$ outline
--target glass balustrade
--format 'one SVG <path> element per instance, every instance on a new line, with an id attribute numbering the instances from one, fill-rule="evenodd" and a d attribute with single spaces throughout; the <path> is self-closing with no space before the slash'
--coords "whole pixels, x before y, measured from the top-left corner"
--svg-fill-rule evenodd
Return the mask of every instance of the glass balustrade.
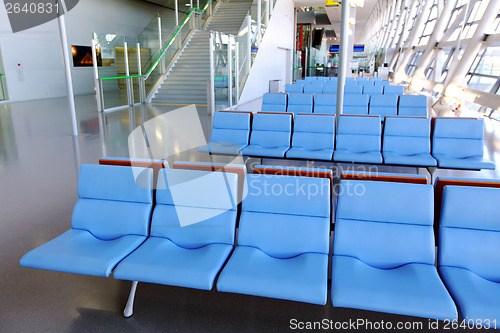
<path id="1" fill-rule="evenodd" d="M 137 37 L 119 36 L 114 34 L 94 33 L 94 39 L 96 44 L 98 83 L 98 99 L 104 110 L 146 101 L 156 90 L 162 78 L 172 65 L 182 49 L 195 29 L 201 29 L 209 19 L 220 0 L 199 1 L 195 0 L 178 0 L 176 5 L 175 0 L 169 0 L 163 4 L 165 8 L 153 19 Z M 127 45 L 127 53 L 125 56 L 125 41 Z M 126 68 L 126 58 L 129 62 Z"/>

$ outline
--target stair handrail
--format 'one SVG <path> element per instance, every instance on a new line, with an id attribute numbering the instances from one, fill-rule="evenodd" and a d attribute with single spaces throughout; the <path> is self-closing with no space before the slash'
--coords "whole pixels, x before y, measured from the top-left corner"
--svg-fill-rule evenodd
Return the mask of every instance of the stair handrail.
<path id="1" fill-rule="evenodd" d="M 177 36 L 182 28 L 185 26 L 193 14 L 193 13 L 202 14 L 208 7 L 212 1 L 213 0 L 207 0 L 207 1 L 204 6 L 205 7 L 199 8 L 193 7 L 181 25 L 179 25 L 176 31 L 170 39 L 169 41 L 163 49 L 163 50 L 152 65 L 150 69 L 143 75 L 143 80 L 147 80 L 147 79 L 156 68 L 165 54 L 167 50 L 174 41 Z"/>

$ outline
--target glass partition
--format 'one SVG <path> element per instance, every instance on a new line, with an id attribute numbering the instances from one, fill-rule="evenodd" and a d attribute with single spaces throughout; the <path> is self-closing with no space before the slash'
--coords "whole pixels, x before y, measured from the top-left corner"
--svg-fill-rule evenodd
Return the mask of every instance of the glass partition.
<path id="1" fill-rule="evenodd" d="M 1 50 L 0 52 L 0 101 L 3 101 L 8 99 L 6 82 L 4 69 L 2 59 Z"/>

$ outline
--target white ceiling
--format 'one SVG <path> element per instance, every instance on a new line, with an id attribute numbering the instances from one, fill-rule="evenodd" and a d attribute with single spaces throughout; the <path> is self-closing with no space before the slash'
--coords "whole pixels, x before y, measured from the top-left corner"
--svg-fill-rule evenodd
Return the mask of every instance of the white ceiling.
<path id="1" fill-rule="evenodd" d="M 364 0 L 364 6 L 355 9 L 355 15 L 356 19 L 355 21 L 354 42 L 357 42 L 365 26 L 368 19 L 374 8 L 376 3 L 379 0 Z M 326 7 L 325 9 L 329 18 L 333 28 L 338 36 L 340 34 L 341 12 L 341 7 Z M 294 0 L 295 7 L 312 7 L 325 6 L 325 0 Z"/>

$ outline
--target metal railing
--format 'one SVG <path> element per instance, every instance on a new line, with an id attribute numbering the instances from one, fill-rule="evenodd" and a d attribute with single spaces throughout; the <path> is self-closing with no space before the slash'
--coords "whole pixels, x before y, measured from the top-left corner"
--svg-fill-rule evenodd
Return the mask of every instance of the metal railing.
<path id="1" fill-rule="evenodd" d="M 136 101 L 144 103 L 150 99 L 161 83 L 163 77 L 171 67 L 187 42 L 196 29 L 204 28 L 212 17 L 213 13 L 222 0 L 209 0 L 200 8 L 193 7 L 192 0 L 190 4 L 191 9 L 188 14 L 179 12 L 176 0 L 175 12 L 176 24 L 180 17 L 183 21 L 175 25 L 173 33 L 163 32 L 160 13 L 137 38 L 132 38 L 106 34 L 101 34 L 100 39 L 96 33 L 92 42 L 92 51 L 98 110 L 102 111 L 134 105 Z M 109 52 L 115 52 L 114 58 L 115 62 L 123 57 L 125 73 L 119 71 L 120 64 L 115 63 L 117 75 L 108 76 L 100 74 L 98 68 L 98 59 L 97 54 L 101 53 L 104 43 L 103 38 L 111 46 Z M 143 36 L 147 34 L 152 35 L 157 39 L 160 49 L 141 48 L 140 40 L 145 44 L 153 44 L 150 39 Z M 135 51 L 128 46 L 130 42 L 136 42 L 135 50 L 136 54 L 136 60 L 131 60 L 137 64 L 131 63 L 129 53 Z M 158 25 L 158 32 L 152 32 L 154 25 Z M 167 39 L 163 40 L 165 34 L 172 35 Z M 130 73 L 131 67 L 136 68 L 136 72 Z M 126 89 L 126 97 L 122 87 L 125 83 Z M 146 57 L 145 65 L 140 65 Z"/>

